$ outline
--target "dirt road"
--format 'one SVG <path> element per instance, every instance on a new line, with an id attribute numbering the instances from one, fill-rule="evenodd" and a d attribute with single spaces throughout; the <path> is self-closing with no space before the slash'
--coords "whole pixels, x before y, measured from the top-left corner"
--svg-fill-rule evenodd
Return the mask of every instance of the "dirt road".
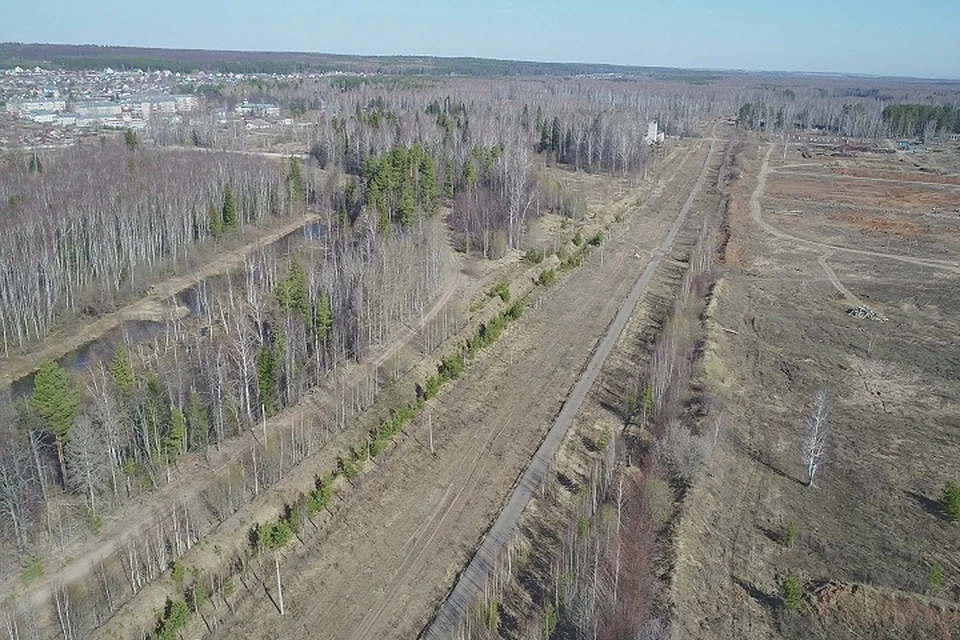
<path id="1" fill-rule="evenodd" d="M 760 200 L 765 190 L 767 177 L 771 171 L 769 160 L 775 145 L 770 145 L 765 155 L 759 172 L 757 184 L 750 198 L 750 207 L 752 219 L 758 226 L 769 234 L 802 246 L 815 249 L 847 253 L 862 256 L 883 258 L 960 274 L 960 262 L 918 258 L 896 254 L 855 248 L 823 243 L 797 237 L 784 232 L 763 220 Z"/>
<path id="2" fill-rule="evenodd" d="M 593 353 L 589 363 L 574 387 L 541 445 L 527 467 L 506 505 L 491 528 L 484 537 L 480 546 L 423 636 L 429 639 L 439 640 L 449 638 L 453 635 L 488 578 L 502 549 L 509 539 L 532 496 L 542 485 L 551 463 L 586 397 L 629 320 L 637 303 L 646 291 L 659 265 L 670 252 L 696 198 L 703 187 L 715 145 L 715 128 L 710 140 L 710 147 L 696 182 L 667 235 L 655 251 Z"/>
<path id="3" fill-rule="evenodd" d="M 288 552 L 282 563 L 287 614 L 280 616 L 260 584 L 271 584 L 272 562 L 247 581 L 247 589 L 231 613 L 212 623 L 212 638 L 310 637 L 339 638 L 412 638 L 421 632 L 491 522 L 501 510 L 513 486 L 542 441 L 596 345 L 648 263 L 638 255 L 655 250 L 668 234 L 697 179 L 707 149 L 700 140 L 671 177 L 671 184 L 616 226 L 601 263 L 596 251 L 586 265 L 562 277 L 554 289 L 544 293 L 539 308 L 532 309 L 470 367 L 462 379 L 441 394 L 407 430 L 391 453 L 378 460 L 378 468 L 363 476 L 325 530 Z M 433 431 L 435 454 L 428 445 L 429 427 Z"/>
<path id="4" fill-rule="evenodd" d="M 54 587 L 84 579 L 99 565 L 124 550 L 127 543 L 137 538 L 154 526 L 159 513 L 169 513 L 192 503 L 202 501 L 200 497 L 224 475 L 229 473 L 232 465 L 242 452 L 253 446 L 257 433 L 247 430 L 241 435 L 226 442 L 216 452 L 207 452 L 208 460 L 204 462 L 200 453 L 190 456 L 171 470 L 170 481 L 152 493 L 112 514 L 97 537 L 69 549 L 70 561 L 57 570 L 48 570 L 44 577 L 23 589 L 16 583 L 4 584 L 0 593 L 18 592 L 19 601 L 28 603 L 31 608 L 38 608 L 51 599 Z M 421 329 L 441 312 L 456 294 L 473 295 L 473 289 L 484 283 L 468 285 L 457 269 L 457 274 L 448 276 L 433 305 L 419 318 L 400 329 L 385 343 L 372 350 L 357 369 L 370 365 L 381 366 L 415 338 Z M 195 282 L 194 278 L 213 275 L 229 268 L 227 264 L 239 266 L 244 256 L 255 249 L 248 245 L 211 265 L 193 274 L 165 282 L 156 288 L 156 296 L 170 295 Z M 321 398 L 312 393 L 298 406 L 283 412 L 271 420 L 265 428 L 271 436 L 281 425 L 291 423 L 303 412 L 316 411 Z M 297 224 L 258 240 L 254 245 L 263 246 L 304 224 L 303 218 Z"/>

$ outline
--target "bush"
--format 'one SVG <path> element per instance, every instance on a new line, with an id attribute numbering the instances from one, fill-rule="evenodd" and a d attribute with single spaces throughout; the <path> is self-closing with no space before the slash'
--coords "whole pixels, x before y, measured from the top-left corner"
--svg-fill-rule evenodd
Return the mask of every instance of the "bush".
<path id="1" fill-rule="evenodd" d="M 544 254 L 542 250 L 538 249 L 530 249 L 526 251 L 524 256 L 524 260 L 527 264 L 531 265 L 535 265 L 541 263 L 544 258 Z"/>
<path id="2" fill-rule="evenodd" d="M 673 514 L 674 502 L 674 492 L 666 481 L 654 474 L 646 477 L 643 487 L 643 502 L 656 526 L 661 527 L 669 522 Z"/>
<path id="3" fill-rule="evenodd" d="M 944 571 L 942 567 L 938 565 L 931 568 L 928 574 L 927 583 L 927 589 L 928 593 L 933 593 L 937 591 L 942 587 L 944 580 Z"/>
<path id="4" fill-rule="evenodd" d="M 593 246 L 598 246 L 602 244 L 603 240 L 603 236 L 602 232 L 599 232 L 591 239 L 589 244 Z"/>
<path id="5" fill-rule="evenodd" d="M 538 284 L 542 286 L 549 286 L 555 281 L 556 275 L 555 271 L 552 269 L 546 269 L 540 273 L 538 280 Z"/>
<path id="6" fill-rule="evenodd" d="M 171 576 L 175 584 L 178 588 L 182 587 L 185 575 L 185 567 L 181 561 L 175 560 L 172 565 L 171 570 Z"/>
<path id="7" fill-rule="evenodd" d="M 667 426 L 666 431 L 662 439 L 657 442 L 654 448 L 654 454 L 659 464 L 666 469 L 674 480 L 688 487 L 707 464 L 712 452 L 712 444 L 709 438 L 704 435 L 693 434 L 690 429 L 676 421 L 671 421 Z"/>
<path id="8" fill-rule="evenodd" d="M 182 601 L 173 602 L 168 600 L 163 618 L 159 621 L 154 636 L 155 640 L 174 640 L 179 637 L 179 633 L 187 624 L 191 613 L 189 607 L 186 602 Z"/>
<path id="9" fill-rule="evenodd" d="M 491 289 L 488 293 L 488 297 L 492 298 L 499 296 L 504 303 L 509 303 L 511 296 L 508 284 L 503 282 L 500 282 Z"/>
<path id="10" fill-rule="evenodd" d="M 796 523 L 790 522 L 783 533 L 782 539 L 785 546 L 792 548 L 799 536 L 799 529 Z"/>
<path id="11" fill-rule="evenodd" d="M 26 585 L 43 576 L 44 572 L 44 568 L 42 560 L 35 556 L 30 558 L 22 568 L 21 577 L 22 582 Z"/>
<path id="12" fill-rule="evenodd" d="M 574 234 L 573 241 L 574 245 L 579 247 L 583 244 L 584 240 L 581 232 L 578 230 L 575 235 Z"/>
<path id="13" fill-rule="evenodd" d="M 953 482 L 948 482 L 943 490 L 940 502 L 942 507 L 949 519 L 956 523 L 960 523 L 960 485 Z"/>
<path id="14" fill-rule="evenodd" d="M 795 574 L 791 573 L 786 576 L 781 584 L 781 595 L 783 607 L 789 611 L 796 611 L 802 608 L 803 604 L 803 586 L 799 578 Z"/>

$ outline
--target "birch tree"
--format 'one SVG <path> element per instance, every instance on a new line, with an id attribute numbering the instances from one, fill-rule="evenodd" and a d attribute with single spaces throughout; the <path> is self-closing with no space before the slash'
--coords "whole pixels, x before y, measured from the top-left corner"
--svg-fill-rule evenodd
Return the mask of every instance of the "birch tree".
<path id="1" fill-rule="evenodd" d="M 807 486 L 812 486 L 816 474 L 819 468 L 825 449 L 826 440 L 828 431 L 827 427 L 828 409 L 828 394 L 826 388 L 820 388 L 814 398 L 814 405 L 810 416 L 807 422 L 807 429 L 803 460 L 807 471 Z"/>

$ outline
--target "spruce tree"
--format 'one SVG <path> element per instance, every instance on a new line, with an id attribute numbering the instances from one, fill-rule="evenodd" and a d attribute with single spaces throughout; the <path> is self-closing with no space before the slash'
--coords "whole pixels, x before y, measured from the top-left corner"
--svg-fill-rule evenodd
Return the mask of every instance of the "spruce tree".
<path id="1" fill-rule="evenodd" d="M 236 228 L 239 222 L 236 205 L 231 187 L 228 183 L 225 189 L 224 199 L 222 209 L 223 226 L 228 229 Z"/>
<path id="2" fill-rule="evenodd" d="M 54 361 L 49 359 L 43 361 L 34 378 L 34 392 L 30 401 L 32 408 L 40 415 L 48 431 L 55 439 L 57 454 L 61 470 L 62 480 L 66 482 L 66 471 L 63 448 L 70 429 L 81 411 L 81 395 L 71 384 L 69 372 Z"/>
<path id="3" fill-rule="evenodd" d="M 211 203 L 208 212 L 210 233 L 215 238 L 219 237 L 223 233 L 224 227 L 224 223 L 223 212 L 217 208 L 215 204 Z"/>

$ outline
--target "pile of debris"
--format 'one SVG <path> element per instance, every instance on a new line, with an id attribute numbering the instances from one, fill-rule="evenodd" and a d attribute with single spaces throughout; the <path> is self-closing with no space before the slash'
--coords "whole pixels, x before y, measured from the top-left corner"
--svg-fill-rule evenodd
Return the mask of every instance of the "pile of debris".
<path id="1" fill-rule="evenodd" d="M 847 315 L 853 318 L 860 319 L 868 319 L 883 322 L 888 321 L 888 318 L 882 314 L 873 310 L 866 306 L 861 305 L 856 307 L 852 308 L 847 311 Z"/>

